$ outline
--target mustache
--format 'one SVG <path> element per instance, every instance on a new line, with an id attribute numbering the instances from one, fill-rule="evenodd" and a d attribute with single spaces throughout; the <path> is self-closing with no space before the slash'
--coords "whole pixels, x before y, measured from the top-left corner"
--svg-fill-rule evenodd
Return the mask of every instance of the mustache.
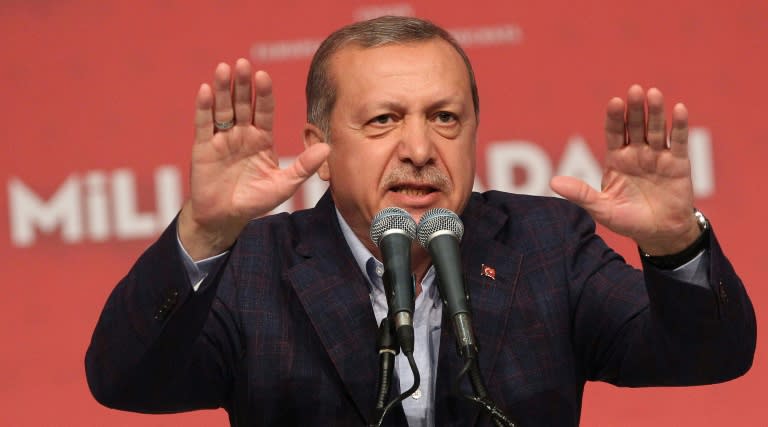
<path id="1" fill-rule="evenodd" d="M 404 184 L 433 187 L 441 191 L 446 191 L 452 189 L 451 181 L 444 173 L 434 166 L 429 166 L 418 168 L 411 166 L 400 166 L 388 172 L 383 181 L 383 187 L 390 188 Z"/>

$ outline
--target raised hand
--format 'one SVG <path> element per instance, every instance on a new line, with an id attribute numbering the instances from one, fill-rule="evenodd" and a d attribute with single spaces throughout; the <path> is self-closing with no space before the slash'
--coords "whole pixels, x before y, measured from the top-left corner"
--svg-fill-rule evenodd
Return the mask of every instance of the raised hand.
<path id="1" fill-rule="evenodd" d="M 615 232 L 632 238 L 646 252 L 652 255 L 666 255 L 681 251 L 695 241 L 700 232 L 693 213 L 693 193 L 688 152 L 688 112 L 684 104 L 675 104 L 672 113 L 672 122 L 667 139 L 663 94 L 658 89 L 649 89 L 647 95 L 639 85 L 629 88 L 626 105 L 622 98 L 613 98 L 608 102 L 605 126 L 607 152 L 601 191 L 597 191 L 576 178 L 559 176 L 552 179 L 550 185 L 554 191 L 586 209 L 595 220 Z"/>
<path id="2" fill-rule="evenodd" d="M 195 129 L 195 142 L 192 153 L 190 195 L 179 216 L 179 236 L 187 252 L 196 260 L 220 253 L 229 247 L 249 220 L 266 214 L 294 194 L 300 185 L 318 169 L 328 155 L 329 147 L 325 144 L 314 144 L 303 151 L 292 165 L 285 169 L 279 167 L 277 154 L 274 149 L 272 132 L 274 108 L 271 79 L 266 72 L 258 71 L 253 75 L 250 63 L 244 59 L 238 59 L 233 70 L 224 62 L 216 67 L 213 88 L 207 84 L 201 85 L 196 98 Z"/>

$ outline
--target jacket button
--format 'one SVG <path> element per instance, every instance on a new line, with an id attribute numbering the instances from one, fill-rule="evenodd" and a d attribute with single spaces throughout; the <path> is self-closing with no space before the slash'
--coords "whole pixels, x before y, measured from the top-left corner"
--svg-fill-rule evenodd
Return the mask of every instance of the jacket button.
<path id="1" fill-rule="evenodd" d="M 726 304 L 728 301 L 728 296 L 724 285 L 721 280 L 719 283 L 718 295 L 719 293 L 719 299 L 722 304 Z"/>

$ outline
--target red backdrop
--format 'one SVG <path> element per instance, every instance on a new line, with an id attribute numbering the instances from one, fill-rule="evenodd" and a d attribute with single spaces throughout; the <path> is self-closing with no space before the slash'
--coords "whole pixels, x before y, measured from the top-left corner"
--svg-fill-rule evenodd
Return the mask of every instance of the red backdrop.
<path id="1" fill-rule="evenodd" d="M 605 102 L 612 96 L 624 94 L 631 82 L 660 87 L 670 101 L 684 101 L 690 109 L 697 206 L 709 216 L 727 253 L 749 288 L 760 321 L 768 294 L 761 282 L 766 275 L 763 173 L 768 146 L 764 116 L 768 69 L 764 59 L 768 27 L 768 3 L 760 0 L 698 2 L 694 0 L 627 2 L 557 0 L 552 2 L 494 1 L 450 2 L 431 0 L 407 3 L 339 0 L 330 4 L 300 0 L 276 2 L 230 1 L 52 1 L 0 2 L 2 109 L 0 172 L 0 272 L 3 278 L 0 300 L 0 425 L 225 425 L 224 411 L 157 416 L 124 413 L 103 408 L 92 399 L 85 383 L 83 357 L 98 314 L 110 290 L 173 215 L 185 193 L 192 131 L 193 99 L 200 82 L 209 80 L 216 63 L 246 56 L 273 75 L 278 111 L 275 135 L 281 157 L 290 158 L 300 150 L 304 108 L 303 85 L 312 46 L 334 29 L 351 21 L 385 13 L 408 14 L 429 18 L 455 32 L 465 44 L 478 74 L 483 113 L 479 145 L 478 186 L 544 194 L 550 174 L 565 173 L 595 177 L 603 155 L 602 120 Z M 599 383 L 587 385 L 582 419 L 584 425 L 763 425 L 766 414 L 762 392 L 768 375 L 760 345 L 753 369 L 744 377 L 722 385 L 690 388 L 621 389 Z M 608 234 L 605 238 L 633 262 L 638 260 L 631 242 Z M 287 208 L 305 208 L 321 190 L 311 186 Z"/>

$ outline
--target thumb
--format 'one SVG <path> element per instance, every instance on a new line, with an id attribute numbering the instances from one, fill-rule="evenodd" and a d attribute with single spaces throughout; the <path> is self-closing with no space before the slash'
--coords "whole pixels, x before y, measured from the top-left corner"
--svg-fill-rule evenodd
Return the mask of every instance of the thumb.
<path id="1" fill-rule="evenodd" d="M 599 199 L 599 192 L 594 189 L 583 181 L 574 177 L 562 176 L 555 176 L 550 181 L 550 188 L 555 192 L 564 198 L 580 206 L 592 214 L 596 210 Z"/>
<path id="2" fill-rule="evenodd" d="M 326 143 L 317 143 L 309 146 L 299 155 L 291 166 L 286 169 L 287 178 L 298 185 L 307 179 L 312 175 L 320 168 L 327 158 L 330 152 L 330 146 Z"/>

